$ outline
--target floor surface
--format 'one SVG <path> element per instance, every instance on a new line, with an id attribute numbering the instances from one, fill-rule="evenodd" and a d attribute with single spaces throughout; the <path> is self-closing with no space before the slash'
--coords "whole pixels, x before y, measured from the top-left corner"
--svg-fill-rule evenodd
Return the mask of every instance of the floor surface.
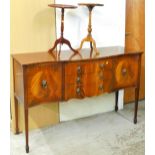
<path id="1" fill-rule="evenodd" d="M 46 128 L 34 130 L 29 133 L 30 143 L 29 141 L 30 147 L 30 151 L 29 155 L 144 155 L 145 149 L 144 151 L 145 141 L 145 101 L 139 102 L 138 120 L 137 125 L 133 124 L 133 112 L 134 104 L 125 105 L 124 109 L 117 112 L 110 112 L 97 115 L 89 117 L 71 121 L 65 122 Z M 11 155 L 25 155 L 25 135 L 24 133 L 17 135 L 11 134 Z"/>

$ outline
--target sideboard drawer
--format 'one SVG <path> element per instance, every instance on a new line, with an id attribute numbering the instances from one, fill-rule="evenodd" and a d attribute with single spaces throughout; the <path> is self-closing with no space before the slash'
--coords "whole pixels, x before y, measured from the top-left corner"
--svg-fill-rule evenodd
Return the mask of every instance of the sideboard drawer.
<path id="1" fill-rule="evenodd" d="M 112 63 L 112 59 L 106 59 L 104 60 L 100 60 L 88 62 L 76 62 L 66 63 L 65 68 L 65 83 L 67 83 L 74 84 L 79 82 L 86 83 L 93 83 L 101 79 L 101 80 L 112 79 L 112 68 L 113 64 Z"/>
<path id="2" fill-rule="evenodd" d="M 139 60 L 137 56 L 130 56 L 126 57 L 119 57 L 116 61 L 115 59 L 114 76 L 114 89 L 125 88 L 125 87 L 134 86 L 136 85 L 138 78 L 138 67 L 139 63 L 138 65 Z"/>
<path id="3" fill-rule="evenodd" d="M 111 92 L 111 82 L 112 84 L 111 80 L 97 80 L 96 82 L 92 83 L 87 83 L 87 82 L 79 84 L 69 84 L 65 83 L 65 100 L 67 100 L 73 98 L 81 98 L 95 96 L 102 94 L 102 93 Z"/>
<path id="4" fill-rule="evenodd" d="M 87 84 L 85 85 L 92 83 L 96 83 L 97 81 L 98 79 L 99 81 L 99 73 L 98 76 L 95 72 L 95 74 L 91 73 L 93 74 L 89 73 L 91 74 L 82 74 L 78 75 L 74 74 L 68 75 L 65 76 L 65 84 L 78 84 L 76 85 L 81 84 L 85 84 L 83 85 Z"/>
<path id="5" fill-rule="evenodd" d="M 103 60 L 98 61 L 98 69 L 103 70 L 111 70 L 113 66 L 113 60 L 108 58 Z"/>
<path id="6" fill-rule="evenodd" d="M 96 69 L 96 63 L 93 62 L 95 61 L 91 61 L 89 62 L 74 62 L 66 63 L 65 66 L 65 75 L 71 75 L 84 74 L 88 74 L 93 73 Z"/>
<path id="7" fill-rule="evenodd" d="M 63 78 L 65 78 L 65 84 L 77 84 L 82 83 L 80 84 L 88 85 L 92 83 L 97 83 L 103 81 L 108 81 L 110 80 L 111 82 L 112 78 L 112 70 L 99 70 L 93 73 L 87 74 L 81 74 L 79 75 L 75 74 L 67 75 Z"/>
<path id="8" fill-rule="evenodd" d="M 89 97 L 93 96 L 98 95 L 99 88 L 96 87 L 96 84 L 84 85 L 67 84 L 66 84 L 65 87 L 65 100 L 67 100 L 73 98 L 80 98 Z"/>
<path id="9" fill-rule="evenodd" d="M 28 106 L 32 106 L 39 103 L 53 101 L 57 101 L 61 99 L 62 95 L 62 68 L 60 64 L 54 63 L 47 63 L 43 64 L 33 65 L 27 67 L 26 70 L 26 84 L 28 96 Z"/>

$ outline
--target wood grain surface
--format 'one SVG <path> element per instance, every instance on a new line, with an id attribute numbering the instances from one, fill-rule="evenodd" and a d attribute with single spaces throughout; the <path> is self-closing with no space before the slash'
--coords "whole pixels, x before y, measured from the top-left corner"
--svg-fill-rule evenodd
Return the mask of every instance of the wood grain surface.
<path id="1" fill-rule="evenodd" d="M 141 70 L 140 89 L 140 93 L 139 95 L 140 99 L 144 99 L 145 97 L 145 0 L 127 0 L 126 3 L 126 28 L 125 47 L 125 51 L 126 53 L 130 53 L 133 51 L 143 51 L 142 59 L 141 64 Z M 125 90 L 125 92 L 124 99 L 125 103 L 131 102 L 135 100 L 134 93 L 135 95 L 135 93 L 134 89 L 130 88 L 129 88 Z"/>

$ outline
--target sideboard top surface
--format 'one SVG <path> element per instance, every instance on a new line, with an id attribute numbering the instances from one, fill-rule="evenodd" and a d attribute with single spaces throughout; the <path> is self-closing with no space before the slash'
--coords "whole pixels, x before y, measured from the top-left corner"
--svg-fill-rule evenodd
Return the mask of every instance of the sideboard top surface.
<path id="1" fill-rule="evenodd" d="M 79 55 L 74 56 L 70 61 L 69 57 L 73 54 L 69 51 L 62 51 L 61 54 L 60 60 L 58 60 L 54 59 L 52 55 L 50 55 L 47 51 L 41 52 L 30 53 L 14 54 L 12 56 L 18 63 L 24 66 L 25 65 L 27 65 L 39 63 L 56 62 L 64 62 L 79 61 L 83 61 L 90 60 L 90 54 L 90 50 L 86 49 L 86 50 L 81 52 L 82 56 L 82 60 Z M 121 52 L 117 50 L 104 50 L 100 49 L 100 54 L 98 56 L 94 57 L 91 58 L 91 60 L 95 60 L 105 58 L 116 56 L 127 55 L 138 54 L 142 54 L 142 52 L 138 52 L 126 53 L 126 54 Z"/>

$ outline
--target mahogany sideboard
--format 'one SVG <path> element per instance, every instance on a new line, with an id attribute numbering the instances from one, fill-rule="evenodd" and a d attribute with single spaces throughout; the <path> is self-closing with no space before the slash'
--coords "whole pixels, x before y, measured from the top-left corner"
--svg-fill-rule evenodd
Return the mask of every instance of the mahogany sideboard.
<path id="1" fill-rule="evenodd" d="M 36 53 L 32 53 L 18 54 L 13 55 L 14 79 L 14 88 L 15 110 L 16 129 L 16 133 L 19 133 L 18 126 L 18 102 L 23 103 L 24 105 L 25 126 L 26 144 L 26 152 L 29 153 L 28 120 L 28 111 L 30 107 L 47 102 L 56 101 L 65 101 L 74 98 L 83 99 L 81 98 L 95 96 L 105 93 L 115 92 L 116 99 L 115 104 L 115 111 L 119 110 L 118 109 L 118 90 L 126 88 L 131 87 L 135 88 L 135 99 L 134 122 L 136 125 L 137 121 L 138 100 L 139 96 L 140 76 L 141 58 L 142 52 L 134 53 L 111 55 L 113 56 L 103 56 L 101 52 L 101 54 L 95 58 L 76 58 L 72 60 L 64 59 L 56 60 L 47 52 L 40 52 Z"/>

